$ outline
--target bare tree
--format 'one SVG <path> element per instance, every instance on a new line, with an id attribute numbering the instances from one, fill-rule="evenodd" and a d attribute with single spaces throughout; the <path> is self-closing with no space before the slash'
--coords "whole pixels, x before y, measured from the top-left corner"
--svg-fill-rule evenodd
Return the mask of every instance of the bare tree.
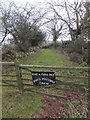
<path id="1" fill-rule="evenodd" d="M 84 34 L 90 40 L 90 2 L 86 2 L 84 6 L 85 6 L 85 9 L 86 9 L 84 17 L 82 21 L 84 23 L 84 28 L 85 30 L 84 30 L 84 33 L 86 33 Z M 85 34 L 86 34 L 86 35 Z"/>
<path id="2" fill-rule="evenodd" d="M 59 23 L 57 19 L 55 16 L 54 14 L 53 18 L 50 19 L 49 17 L 49 23 L 47 25 L 48 30 L 52 36 L 54 44 L 55 44 L 55 48 L 56 46 L 57 41 L 60 36 L 62 32 L 63 25 L 60 21 Z"/>
<path id="3" fill-rule="evenodd" d="M 40 28 L 39 30 L 40 25 L 39 23 L 41 19 L 45 14 L 46 13 L 41 13 L 39 9 L 37 12 L 36 10 L 33 6 L 32 8 L 29 4 L 26 4 L 23 8 L 22 6 L 18 6 L 14 3 L 10 3 L 9 7 L 6 10 L 5 6 L 1 7 L 0 11 L 1 15 L 1 24 L 3 29 L 2 31 L 4 34 L 4 36 L 1 42 L 2 43 L 5 39 L 5 37 L 9 34 L 11 34 L 13 36 L 15 44 L 16 44 L 18 48 L 24 52 L 26 52 L 29 48 L 30 46 L 35 45 L 36 45 L 43 40 L 45 36 L 41 31 Z M 36 38 L 39 37 L 38 39 Z"/>
<path id="4" fill-rule="evenodd" d="M 71 35 L 71 39 L 74 40 L 77 38 L 78 38 L 78 37 L 81 33 L 81 24 L 80 24 L 82 19 L 83 19 L 84 12 L 83 9 L 83 3 L 82 2 L 78 3 L 80 2 L 75 2 L 72 4 L 67 1 L 68 2 L 64 1 L 63 3 L 56 3 L 58 2 L 54 3 L 48 3 L 50 8 L 51 9 L 52 9 L 57 16 L 58 18 L 58 20 L 62 20 L 68 27 L 70 35 Z"/>

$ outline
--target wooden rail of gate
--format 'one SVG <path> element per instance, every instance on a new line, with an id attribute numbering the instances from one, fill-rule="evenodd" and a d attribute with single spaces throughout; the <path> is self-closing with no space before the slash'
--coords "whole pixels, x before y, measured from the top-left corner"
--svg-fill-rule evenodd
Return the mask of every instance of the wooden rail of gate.
<path id="1" fill-rule="evenodd" d="M 28 71 L 29 71 L 30 67 L 31 68 L 37 69 L 35 68 L 41 69 L 56 70 L 88 70 L 86 71 L 90 70 L 90 67 L 64 67 L 54 66 L 50 66 L 36 65 L 24 65 L 12 62 L 2 62 L 2 67 L 3 65 L 7 66 L 11 66 L 15 67 L 16 74 L 2 74 L 2 76 L 12 77 L 16 77 L 18 87 L 21 93 L 24 91 L 24 86 L 23 82 L 24 79 L 22 78 L 22 74 L 21 70 L 24 69 Z M 81 79 L 88 79 L 89 76 L 86 77 L 82 76 L 77 77 L 75 76 L 70 76 L 60 75 L 56 75 L 56 77 L 68 78 Z M 26 78 L 26 80 L 28 80 L 31 80 L 28 78 Z M 22 73 L 24 74 L 25 74 L 27 73 Z"/>

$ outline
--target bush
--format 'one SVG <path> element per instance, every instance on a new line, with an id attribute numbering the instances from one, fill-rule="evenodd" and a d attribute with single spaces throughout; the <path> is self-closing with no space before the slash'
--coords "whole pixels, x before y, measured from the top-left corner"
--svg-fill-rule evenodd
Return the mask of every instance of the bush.
<path id="1" fill-rule="evenodd" d="M 69 55 L 70 56 L 70 60 L 74 62 L 81 63 L 83 63 L 83 56 L 81 54 L 74 52 Z"/>
<path id="2" fill-rule="evenodd" d="M 13 48 L 11 47 L 13 46 L 8 45 L 4 45 L 2 48 L 2 60 L 5 61 L 12 61 L 16 58 L 16 54 Z"/>
<path id="3" fill-rule="evenodd" d="M 85 62 L 84 62 L 80 65 L 83 67 L 88 67 L 88 64 Z"/>
<path id="4" fill-rule="evenodd" d="M 85 49 L 83 52 L 83 61 L 88 62 L 88 49 Z"/>
<path id="5" fill-rule="evenodd" d="M 68 44 L 63 45 L 65 46 L 62 45 L 63 50 L 67 52 L 69 54 L 70 58 L 70 60 L 74 61 L 75 62 L 81 63 L 84 62 L 88 63 L 88 44 L 82 39 L 76 39 L 78 40 L 67 42 L 68 41 L 64 42 Z"/>
<path id="6" fill-rule="evenodd" d="M 57 42 L 56 44 L 53 42 L 46 45 L 43 45 L 42 48 L 56 48 L 60 47 L 60 43 Z"/>

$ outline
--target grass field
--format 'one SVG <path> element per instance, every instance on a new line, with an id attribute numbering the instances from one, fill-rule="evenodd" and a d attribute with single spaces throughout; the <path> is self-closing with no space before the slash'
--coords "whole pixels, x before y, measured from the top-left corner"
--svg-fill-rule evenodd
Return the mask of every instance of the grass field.
<path id="1" fill-rule="evenodd" d="M 3 90 L 4 95 L 3 93 L 3 99 L 2 103 L 3 107 L 3 118 L 31 118 L 32 114 L 38 110 L 41 106 L 42 105 L 41 100 L 41 96 L 38 95 L 30 92 L 26 92 L 21 95 L 18 90 L 13 87 L 9 87 L 8 89 L 8 87 Z"/>
<path id="2" fill-rule="evenodd" d="M 16 87 L 12 87 L 8 86 L 10 87 L 3 87 L 3 105 L 2 103 L 3 107 L 2 110 L 3 114 L 3 118 L 31 118 L 33 114 L 34 114 L 39 110 L 42 105 L 42 97 L 41 95 L 30 92 L 25 91 L 23 94 L 20 94 L 17 88 Z M 39 52 L 32 55 L 25 57 L 21 59 L 19 59 L 20 64 L 39 65 L 54 66 L 73 66 L 77 64 L 73 63 L 70 61 L 64 58 L 64 56 L 57 51 L 52 49 L 42 49 L 38 51 Z M 51 94 L 52 93 L 61 95 L 65 95 L 63 94 L 67 91 L 62 91 L 63 87 L 66 88 L 63 86 L 62 85 L 61 89 L 57 89 L 57 91 L 54 90 L 54 88 L 48 89 L 43 89 L 41 88 L 39 89 L 37 86 L 36 90 L 39 91 L 37 90 L 43 90 L 41 91 L 47 92 Z M 5 78 L 8 79 L 12 80 L 14 78 Z M 72 72 L 68 72 L 69 76 Z M 78 74 L 77 70 L 75 74 L 78 75 Z M 35 88 L 33 87 L 32 87 L 33 91 Z M 4 76 L 3 79 L 5 79 Z"/>
<path id="3" fill-rule="evenodd" d="M 41 50 L 37 53 L 37 54 L 29 56 L 28 56 L 25 58 L 21 60 L 20 58 L 20 63 L 25 64 L 42 65 L 51 66 L 72 66 L 75 64 L 70 61 L 64 58 L 63 55 L 62 55 L 58 52 L 52 49 L 43 49 Z"/>

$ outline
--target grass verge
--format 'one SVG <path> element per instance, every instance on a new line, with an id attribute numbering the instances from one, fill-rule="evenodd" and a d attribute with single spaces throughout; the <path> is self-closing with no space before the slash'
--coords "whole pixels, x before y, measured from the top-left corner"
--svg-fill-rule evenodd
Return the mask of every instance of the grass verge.
<path id="1" fill-rule="evenodd" d="M 31 118 L 33 113 L 35 113 L 41 106 L 42 105 L 41 100 L 41 96 L 38 95 L 34 93 L 30 92 L 25 92 L 22 94 L 20 94 L 18 90 L 16 89 L 18 88 L 10 87 L 6 87 L 4 88 L 3 86 L 3 94 L 4 92 L 3 96 L 2 107 L 2 112 L 3 118 Z"/>

